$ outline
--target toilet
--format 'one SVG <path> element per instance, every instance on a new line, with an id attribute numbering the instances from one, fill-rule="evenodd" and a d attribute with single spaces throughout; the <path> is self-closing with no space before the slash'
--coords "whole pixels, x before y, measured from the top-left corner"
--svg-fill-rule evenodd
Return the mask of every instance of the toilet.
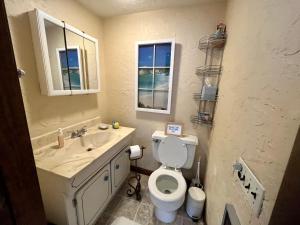
<path id="1" fill-rule="evenodd" d="M 148 182 L 148 186 L 151 200 L 155 208 L 155 214 L 156 218 L 165 223 L 172 223 L 176 218 L 177 210 L 183 205 L 187 188 L 186 182 L 181 172 L 181 168 L 190 169 L 193 164 L 195 154 L 195 150 L 198 143 L 198 139 L 196 136 L 186 135 L 183 137 L 178 137 L 170 135 L 169 136 L 165 135 L 163 131 L 155 131 L 152 136 L 152 152 L 155 159 L 162 163 L 161 167 L 153 172 L 150 176 Z"/>

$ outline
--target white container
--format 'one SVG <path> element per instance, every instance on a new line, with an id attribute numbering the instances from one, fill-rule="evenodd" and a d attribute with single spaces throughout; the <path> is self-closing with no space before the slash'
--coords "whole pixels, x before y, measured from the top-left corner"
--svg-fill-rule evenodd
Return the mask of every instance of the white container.
<path id="1" fill-rule="evenodd" d="M 201 218 L 202 217 L 202 213 L 205 201 L 205 194 L 202 189 L 201 189 L 197 187 L 190 187 L 188 191 L 188 194 L 186 206 L 186 211 L 187 213 L 191 218 L 196 220 Z"/>

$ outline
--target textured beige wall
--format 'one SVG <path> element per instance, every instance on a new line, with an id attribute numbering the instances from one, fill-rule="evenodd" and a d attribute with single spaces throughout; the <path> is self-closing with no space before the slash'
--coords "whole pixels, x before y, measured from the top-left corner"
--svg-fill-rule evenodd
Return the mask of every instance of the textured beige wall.
<path id="1" fill-rule="evenodd" d="M 25 70 L 27 74 L 20 80 L 27 118 L 31 137 L 55 130 L 59 127 L 64 127 L 97 116 L 101 116 L 105 121 L 106 109 L 107 111 L 106 100 L 105 73 L 103 63 L 103 25 L 101 19 L 82 7 L 81 5 L 71 0 L 53 0 L 49 1 L 37 0 L 28 0 L 24 1 L 18 0 L 5 0 L 10 26 L 17 66 Z M 38 78 L 32 40 L 29 18 L 27 12 L 32 10 L 38 8 L 55 17 L 61 19 L 95 37 L 99 40 L 100 52 L 100 67 L 102 73 L 101 82 L 102 92 L 98 94 L 50 97 L 41 95 Z"/>
<path id="2" fill-rule="evenodd" d="M 205 163 L 205 156 L 207 152 L 207 146 L 209 131 L 208 127 L 193 127 L 190 121 L 190 115 L 197 113 L 197 104 L 192 97 L 192 93 L 197 92 L 201 86 L 201 79 L 195 75 L 195 67 L 200 66 L 203 62 L 204 58 L 204 54 L 199 51 L 197 47 L 199 38 L 204 35 L 214 31 L 216 23 L 224 17 L 225 9 L 225 4 L 221 3 L 214 4 L 204 4 L 197 6 L 185 7 L 152 11 L 121 16 L 111 18 L 104 21 L 105 42 L 105 63 L 106 67 L 108 84 L 108 103 L 109 118 L 118 120 L 124 125 L 136 127 L 135 143 L 144 145 L 147 147 L 144 158 L 139 161 L 139 166 L 148 169 L 155 170 L 159 165 L 153 158 L 151 150 L 151 135 L 156 130 L 163 130 L 166 122 L 174 120 L 184 124 L 185 133 L 197 135 L 200 141 L 197 153 L 201 151 L 203 166 Z M 172 106 L 172 114 L 168 115 L 144 112 L 136 112 L 134 104 L 135 102 L 135 41 L 141 41 L 162 39 L 175 37 L 176 41 L 174 75 Z M 187 177 L 191 171 L 186 171 Z"/>
<path id="3" fill-rule="evenodd" d="M 300 0 L 255 0 L 251 1 L 231 0 L 228 5 L 226 19 L 228 30 L 228 41 L 226 46 L 223 65 L 224 71 L 220 85 L 220 97 L 217 107 L 215 124 L 210 141 L 208 165 L 206 177 L 207 208 L 206 213 L 208 225 L 220 225 L 225 203 L 229 202 L 234 204 L 243 225 L 267 225 L 269 220 L 293 144 L 300 120 L 300 13 Z M 238 183 L 233 179 L 232 165 L 241 155 L 266 189 L 266 198 L 261 216 L 258 220 L 252 212 Z"/>

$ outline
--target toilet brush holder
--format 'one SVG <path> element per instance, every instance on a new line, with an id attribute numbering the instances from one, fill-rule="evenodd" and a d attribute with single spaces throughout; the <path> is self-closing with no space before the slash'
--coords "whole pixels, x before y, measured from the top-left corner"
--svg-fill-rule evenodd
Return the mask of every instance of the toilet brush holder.
<path id="1" fill-rule="evenodd" d="M 131 176 L 128 180 L 129 189 L 127 190 L 127 194 L 129 197 L 136 196 L 136 200 L 140 201 L 141 199 L 141 193 L 140 195 L 141 187 L 141 182 L 140 184 L 141 177 L 140 175 L 136 170 L 134 176 Z M 126 152 L 128 153 L 130 162 L 131 161 L 134 161 L 135 167 L 137 167 L 137 160 L 142 158 L 143 156 L 143 150 L 146 148 L 143 146 L 140 147 L 141 151 L 141 156 L 137 158 L 131 159 L 130 157 L 131 151 L 129 148 Z M 133 186 L 132 181 L 135 181 L 136 184 L 134 185 Z"/>

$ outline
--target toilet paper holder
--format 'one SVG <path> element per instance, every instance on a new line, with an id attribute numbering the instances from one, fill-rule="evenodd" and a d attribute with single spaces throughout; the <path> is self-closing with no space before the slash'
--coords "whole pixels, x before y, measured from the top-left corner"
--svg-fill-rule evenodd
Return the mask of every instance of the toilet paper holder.
<path id="1" fill-rule="evenodd" d="M 129 189 L 127 190 L 127 194 L 129 197 L 136 196 L 136 200 L 140 201 L 142 197 L 141 196 L 140 192 L 141 190 L 141 185 L 140 183 L 141 177 L 135 169 L 135 175 L 130 177 L 128 180 Z M 135 167 L 137 167 L 137 160 L 142 158 L 143 156 L 143 150 L 146 148 L 143 146 L 140 147 L 141 151 L 141 156 L 137 158 L 131 159 L 130 156 L 130 152 L 131 154 L 130 148 L 126 150 L 126 153 L 128 153 L 128 156 L 130 161 L 134 161 Z M 132 183 L 132 180 L 136 180 L 136 184 L 135 187 Z"/>
<path id="2" fill-rule="evenodd" d="M 141 156 L 137 158 L 132 158 L 134 159 L 130 158 L 131 151 L 129 147 L 125 152 L 129 154 L 128 155 L 130 161 L 134 161 L 142 158 L 143 156 L 143 150 L 146 148 L 144 146 L 140 146 L 141 152 Z"/>

